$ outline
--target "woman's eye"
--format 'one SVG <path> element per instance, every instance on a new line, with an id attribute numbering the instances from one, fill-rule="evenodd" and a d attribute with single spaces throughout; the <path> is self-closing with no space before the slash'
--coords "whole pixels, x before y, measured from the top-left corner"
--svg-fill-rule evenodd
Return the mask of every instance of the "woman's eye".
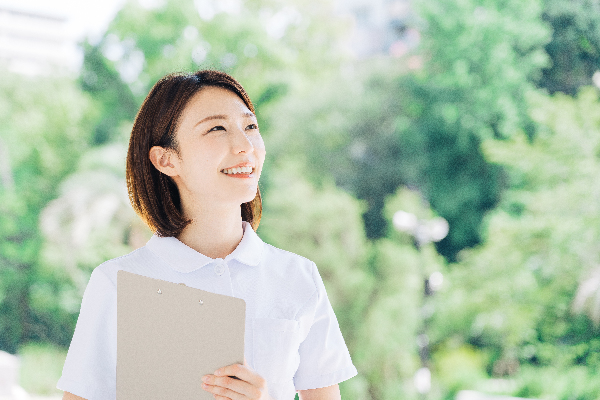
<path id="1" fill-rule="evenodd" d="M 222 126 L 216 126 L 212 128 L 207 132 L 210 132 L 220 130 L 224 130 L 226 129 Z"/>
<path id="2" fill-rule="evenodd" d="M 246 129 L 258 129 L 258 125 L 256 124 L 252 124 L 248 125 Z"/>

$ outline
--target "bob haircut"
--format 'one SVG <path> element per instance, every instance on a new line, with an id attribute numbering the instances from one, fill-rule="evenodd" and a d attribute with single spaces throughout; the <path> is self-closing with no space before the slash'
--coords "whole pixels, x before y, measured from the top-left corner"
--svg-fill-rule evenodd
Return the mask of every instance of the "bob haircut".
<path id="1" fill-rule="evenodd" d="M 166 237 L 171 236 L 177 237 L 191 221 L 183 217 L 178 188 L 171 178 L 157 170 L 151 162 L 149 156 L 150 149 L 155 145 L 178 152 L 178 146 L 175 136 L 180 116 L 190 99 L 198 92 L 206 87 L 219 87 L 231 91 L 242 99 L 251 112 L 255 112 L 253 104 L 243 87 L 231 76 L 223 72 L 211 70 L 203 70 L 190 74 L 176 73 L 165 76 L 156 83 L 144 101 L 135 119 L 131 134 L 126 163 L 126 177 L 129 199 L 135 211 L 154 233 L 160 236 Z M 241 205 L 242 219 L 250 224 L 255 231 L 258 227 L 262 212 L 261 193 L 258 189 L 255 198 L 251 201 Z"/>

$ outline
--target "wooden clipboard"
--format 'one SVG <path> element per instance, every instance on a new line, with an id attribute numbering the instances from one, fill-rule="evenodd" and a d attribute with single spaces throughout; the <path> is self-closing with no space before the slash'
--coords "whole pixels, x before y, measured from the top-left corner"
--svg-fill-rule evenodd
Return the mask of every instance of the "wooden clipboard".
<path id="1" fill-rule="evenodd" d="M 244 362 L 245 300 L 209 292 L 157 279 L 150 278 L 124 271 L 117 271 L 117 375 L 116 388 L 117 400 L 189 399 L 214 400 L 214 396 L 201 388 L 201 379 L 203 375 L 212 373 L 220 367 Z"/>

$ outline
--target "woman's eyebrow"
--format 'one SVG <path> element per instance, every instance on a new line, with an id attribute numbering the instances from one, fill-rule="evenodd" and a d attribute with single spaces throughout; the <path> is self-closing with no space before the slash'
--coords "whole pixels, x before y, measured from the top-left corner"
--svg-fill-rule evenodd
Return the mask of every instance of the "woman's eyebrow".
<path id="1" fill-rule="evenodd" d="M 229 119 L 227 115 L 213 115 L 205 118 L 196 123 L 195 126 L 199 125 L 204 122 L 211 120 L 221 119 L 225 120 Z M 256 118 L 255 114 L 251 112 L 246 112 L 241 115 L 245 117 Z"/>

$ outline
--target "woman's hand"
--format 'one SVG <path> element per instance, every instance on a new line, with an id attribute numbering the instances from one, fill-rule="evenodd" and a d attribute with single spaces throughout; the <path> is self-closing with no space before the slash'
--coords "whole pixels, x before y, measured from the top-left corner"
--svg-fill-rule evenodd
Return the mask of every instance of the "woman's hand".
<path id="1" fill-rule="evenodd" d="M 238 364 L 230 365 L 219 369 L 212 375 L 206 375 L 202 377 L 203 383 L 201 388 L 213 394 L 216 400 L 272 400 L 268 393 L 266 380 L 248 367 L 245 361 L 244 365 Z"/>

